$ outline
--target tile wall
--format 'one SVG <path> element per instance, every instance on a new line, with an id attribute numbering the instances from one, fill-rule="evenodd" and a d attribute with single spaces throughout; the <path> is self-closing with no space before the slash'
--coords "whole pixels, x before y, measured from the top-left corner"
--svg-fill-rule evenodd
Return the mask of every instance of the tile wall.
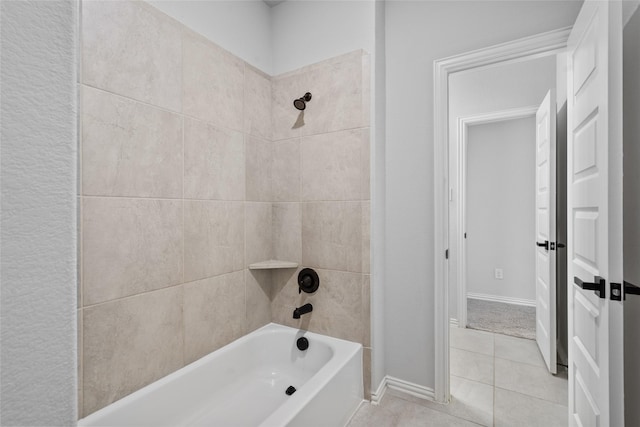
<path id="1" fill-rule="evenodd" d="M 365 346 L 366 384 L 369 377 L 369 121 L 368 56 L 359 51 L 272 78 L 141 1 L 82 2 L 82 67 L 80 75 L 81 117 L 80 205 L 79 379 L 79 415 L 85 416 L 272 321 L 359 342 Z M 296 270 L 266 271 L 248 270 L 249 263 L 278 258 L 318 269 L 322 288 L 313 295 L 297 295 Z M 314 96 L 303 116 L 293 108 L 292 101 L 310 90 Z M 310 300 L 315 310 L 300 321 L 292 320 L 293 308 Z"/>
<path id="2" fill-rule="evenodd" d="M 272 276 L 271 301 L 271 321 L 361 343 L 364 347 L 365 393 L 370 396 L 370 263 L 369 104 L 369 55 L 358 51 L 274 77 L 272 81 L 273 147 L 272 179 L 273 183 L 273 237 L 275 258 L 300 262 L 301 266 L 314 268 L 320 277 L 320 289 L 313 294 L 298 293 L 297 274 L 300 269 L 274 271 Z M 314 311 L 298 320 L 292 318 L 293 309 L 308 302 L 313 303 Z M 292 108 L 292 100 L 312 92 L 312 98 L 303 113 Z"/>

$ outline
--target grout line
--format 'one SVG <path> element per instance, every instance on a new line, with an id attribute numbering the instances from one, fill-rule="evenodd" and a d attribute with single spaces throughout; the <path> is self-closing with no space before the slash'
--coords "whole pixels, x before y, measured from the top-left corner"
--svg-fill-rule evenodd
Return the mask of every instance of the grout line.
<path id="1" fill-rule="evenodd" d="M 131 295 L 128 295 L 84 306 L 83 309 L 92 308 L 106 304 L 118 301 L 136 297 L 154 292 L 157 292 L 185 285 L 187 285 L 205 280 L 217 278 L 239 272 L 245 269 L 243 268 L 219 274 L 196 279 L 173 284 L 159 288 L 145 291 Z"/>
<path id="2" fill-rule="evenodd" d="M 239 199 L 209 199 L 187 198 L 175 197 L 177 198 L 149 197 L 127 196 L 96 195 L 85 195 L 84 198 L 89 198 L 98 199 L 102 198 L 107 199 L 128 199 L 137 200 L 160 201 L 188 201 L 211 202 L 231 202 L 236 203 L 245 202 L 245 200 Z M 255 203 L 270 203 L 272 202 L 258 201 L 249 201 Z"/>
<path id="3" fill-rule="evenodd" d="M 268 141 L 268 138 L 245 132 L 243 125 L 240 129 L 232 128 L 219 123 L 212 122 L 208 120 L 188 114 L 184 113 L 184 105 L 182 105 L 182 111 L 173 110 L 168 108 L 152 104 L 147 102 L 105 89 L 82 82 L 81 85 L 89 88 L 134 102 L 145 106 L 159 110 L 176 115 L 180 115 L 185 118 L 205 123 L 213 127 L 233 132 L 245 134 L 267 141 Z M 370 126 L 354 126 L 340 129 L 314 133 L 306 135 L 301 134 L 293 137 L 279 139 L 270 141 L 276 143 L 288 141 L 292 139 L 300 139 L 317 136 L 325 135 L 329 135 L 337 133 L 358 130 L 363 130 L 370 129 Z M 183 99 L 181 99 L 181 104 L 183 103 Z"/>
<path id="4" fill-rule="evenodd" d="M 351 131 L 362 130 L 369 130 L 372 128 L 369 126 L 356 126 L 329 131 L 314 133 L 306 135 L 299 134 L 301 135 L 291 137 L 276 139 L 271 142 L 278 143 L 290 142 L 291 140 L 298 139 L 302 140 L 303 139 L 317 136 L 330 135 L 338 133 Z"/>
<path id="5" fill-rule="evenodd" d="M 553 404 L 559 406 L 566 408 L 569 406 L 564 404 L 549 400 L 539 397 L 520 392 L 520 391 L 513 390 L 501 387 L 496 387 L 494 388 L 509 392 L 510 393 L 514 393 L 527 398 L 534 399 L 535 399 L 541 402 Z"/>
<path id="6" fill-rule="evenodd" d="M 82 85 L 97 91 L 105 93 L 151 108 L 175 115 L 183 116 L 183 118 L 189 119 L 205 123 L 206 124 L 219 129 L 237 133 L 244 133 L 243 129 L 232 128 L 219 123 L 215 123 L 208 120 L 204 119 L 184 113 L 184 105 L 181 106 L 182 111 L 173 110 L 168 108 L 149 103 L 144 101 L 114 92 L 82 82 Z M 185 95 L 181 94 L 182 97 L 180 101 L 182 105 L 184 96 Z"/>
<path id="7" fill-rule="evenodd" d="M 182 285 L 184 285 L 186 270 L 186 226 L 185 222 L 186 210 L 185 194 L 186 176 L 186 170 L 185 166 L 186 162 L 186 144 L 185 140 L 186 130 L 186 121 L 182 115 Z M 187 332 L 186 323 L 185 302 L 186 294 L 184 286 L 182 288 L 182 302 L 181 306 L 182 322 L 182 365 L 186 366 L 186 334 Z M 181 69 L 181 85 L 183 82 L 184 66 L 182 66 Z M 184 49 L 181 47 L 182 60 L 182 64 L 184 64 Z M 181 92 L 181 108 L 183 108 L 183 95 Z M 184 39 L 184 37 L 181 37 L 181 44 Z M 184 89 L 182 85 L 182 92 Z"/>

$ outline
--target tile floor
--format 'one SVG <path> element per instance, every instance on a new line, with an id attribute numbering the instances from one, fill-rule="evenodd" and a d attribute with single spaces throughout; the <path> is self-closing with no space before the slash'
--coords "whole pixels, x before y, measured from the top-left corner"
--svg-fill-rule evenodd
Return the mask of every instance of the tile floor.
<path id="1" fill-rule="evenodd" d="M 567 427 L 567 374 L 555 376 L 549 374 L 539 353 L 535 341 L 468 329 L 451 328 L 451 401 L 447 406 L 387 390 L 380 405 L 363 404 L 351 421 L 348 427 L 389 426 L 457 426 L 534 427 Z"/>

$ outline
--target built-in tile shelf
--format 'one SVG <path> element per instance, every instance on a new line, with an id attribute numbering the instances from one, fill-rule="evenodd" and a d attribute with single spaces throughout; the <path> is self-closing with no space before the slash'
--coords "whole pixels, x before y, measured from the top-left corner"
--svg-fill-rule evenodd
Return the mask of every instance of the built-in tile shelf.
<path id="1" fill-rule="evenodd" d="M 255 263 L 249 265 L 249 269 L 254 270 L 276 269 L 280 269 L 297 268 L 299 263 L 286 261 L 276 260 L 268 260 L 264 261 Z"/>

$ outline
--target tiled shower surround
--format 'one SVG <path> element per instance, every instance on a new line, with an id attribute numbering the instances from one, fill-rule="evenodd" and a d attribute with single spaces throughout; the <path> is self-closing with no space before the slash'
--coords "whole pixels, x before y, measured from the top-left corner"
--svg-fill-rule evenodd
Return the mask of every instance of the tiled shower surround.
<path id="1" fill-rule="evenodd" d="M 370 277 L 369 222 L 369 57 L 363 52 L 354 52 L 272 78 L 141 1 L 82 2 L 82 20 L 80 221 L 79 378 L 80 414 L 81 418 L 272 321 L 362 343 L 365 348 L 365 390 L 369 390 L 370 341 L 369 302 Z M 322 284 L 314 295 L 297 294 L 297 270 L 248 270 L 249 264 L 270 259 L 292 261 L 317 270 Z M 293 107 L 292 101 L 308 91 L 314 95 L 303 115 Z M 298 321 L 292 318 L 293 308 L 312 301 L 315 310 Z"/>

